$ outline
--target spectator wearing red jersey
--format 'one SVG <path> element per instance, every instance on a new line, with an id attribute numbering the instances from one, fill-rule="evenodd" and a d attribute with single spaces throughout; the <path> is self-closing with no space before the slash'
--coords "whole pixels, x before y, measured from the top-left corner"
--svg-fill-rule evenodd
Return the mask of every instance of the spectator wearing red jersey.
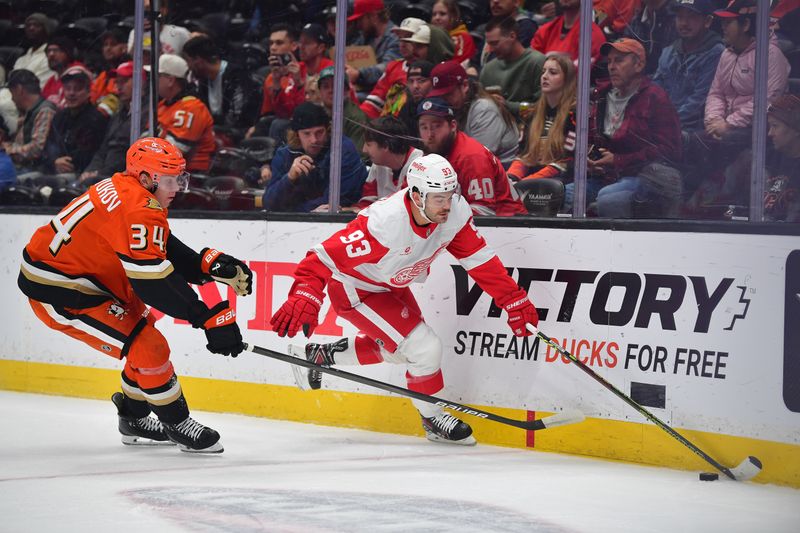
<path id="1" fill-rule="evenodd" d="M 561 8 L 562 14 L 539 27 L 531 42 L 530 47 L 544 54 L 552 52 L 562 52 L 570 55 L 573 61 L 577 61 L 580 36 L 580 22 L 579 18 L 580 0 L 558 0 Z M 595 63 L 600 54 L 600 47 L 606 40 L 602 30 L 598 25 L 592 23 L 592 38 L 591 55 L 592 63 Z"/>
<path id="2" fill-rule="evenodd" d="M 418 107 L 419 129 L 426 153 L 435 153 L 444 157 L 451 163 L 457 174 L 462 196 L 467 200 L 475 215 L 486 215 L 509 216 L 528 213 L 526 209 L 512 190 L 511 184 L 499 159 L 477 141 L 459 130 L 454 111 L 442 98 L 425 98 Z"/>
<path id="3" fill-rule="evenodd" d="M 471 59 L 475 56 L 477 50 L 474 41 L 467 28 L 461 19 L 460 8 L 455 0 L 437 0 L 432 7 L 431 25 L 439 27 L 448 32 L 453 42 L 454 48 L 454 53 L 453 60 L 459 62 L 465 69 L 469 68 Z"/>
<path id="4" fill-rule="evenodd" d="M 413 36 L 426 23 L 421 19 L 410 17 L 403 20 L 400 26 L 390 29 L 400 38 L 399 50 L 402 58 L 389 62 L 384 73 L 378 80 L 373 89 L 360 106 L 363 112 L 370 118 L 375 118 L 383 114 L 387 98 L 390 92 L 395 96 L 397 92 L 396 84 L 400 86 L 400 90 L 406 87 L 408 63 L 414 59 L 414 44 L 404 39 Z"/>

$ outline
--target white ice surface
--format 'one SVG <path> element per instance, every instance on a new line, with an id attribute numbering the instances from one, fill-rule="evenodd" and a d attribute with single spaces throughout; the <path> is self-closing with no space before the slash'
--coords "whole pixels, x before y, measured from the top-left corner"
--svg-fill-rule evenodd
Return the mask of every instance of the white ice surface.
<path id="1" fill-rule="evenodd" d="M 113 404 L 100 401 L 0 392 L 0 532 L 108 531 L 112 533 L 194 531 L 269 532 L 409 532 L 413 531 L 504 532 L 722 532 L 797 533 L 800 529 L 800 491 L 782 487 L 726 481 L 700 482 L 694 473 L 553 454 L 480 445 L 472 448 L 429 443 L 425 439 L 213 413 L 192 413 L 200 421 L 220 431 L 225 447 L 224 454 L 200 456 L 182 453 L 173 447 L 132 448 L 120 444 Z"/>

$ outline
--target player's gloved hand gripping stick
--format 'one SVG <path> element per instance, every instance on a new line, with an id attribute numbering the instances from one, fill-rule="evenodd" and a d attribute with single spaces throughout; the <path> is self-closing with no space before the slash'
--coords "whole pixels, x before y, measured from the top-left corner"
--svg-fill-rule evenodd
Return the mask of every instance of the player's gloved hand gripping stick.
<path id="1" fill-rule="evenodd" d="M 570 361 L 645 417 L 728 477 L 733 480 L 744 481 L 751 479 L 761 471 L 762 467 L 760 460 L 753 456 L 749 456 L 737 466 L 730 469 L 722 465 L 634 400 L 614 386 L 576 357 L 562 347 L 531 324 L 526 324 L 529 331 Z"/>

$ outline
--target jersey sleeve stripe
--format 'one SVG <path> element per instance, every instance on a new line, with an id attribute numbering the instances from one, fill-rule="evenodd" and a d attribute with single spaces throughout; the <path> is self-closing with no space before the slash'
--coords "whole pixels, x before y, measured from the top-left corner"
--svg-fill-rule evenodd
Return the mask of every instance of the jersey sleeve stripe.
<path id="1" fill-rule="evenodd" d="M 47 313 L 55 322 L 66 326 L 70 326 L 86 333 L 98 339 L 102 342 L 116 347 L 122 349 L 125 343 L 125 339 L 120 339 L 112 336 L 110 331 L 99 329 L 97 320 L 94 324 L 84 319 L 89 318 L 79 315 L 72 315 L 62 310 L 58 310 L 51 305 L 46 303 L 41 303 Z M 113 332 L 118 334 L 120 332 Z"/>
<path id="2" fill-rule="evenodd" d="M 133 262 L 119 257 L 128 278 L 137 279 L 159 279 L 166 278 L 174 271 L 174 267 L 169 260 L 159 260 L 157 264 L 141 264 L 141 261 Z"/>
<path id="3" fill-rule="evenodd" d="M 89 295 L 97 295 L 112 298 L 113 295 L 97 286 L 89 280 L 84 278 L 74 278 L 37 267 L 23 259 L 20 270 L 23 276 L 30 281 L 38 284 L 58 287 L 77 291 Z"/>
<path id="4" fill-rule="evenodd" d="M 458 260 L 462 265 L 468 271 L 484 264 L 493 258 L 495 255 L 494 251 L 485 246 L 484 246 L 471 255 Z"/>

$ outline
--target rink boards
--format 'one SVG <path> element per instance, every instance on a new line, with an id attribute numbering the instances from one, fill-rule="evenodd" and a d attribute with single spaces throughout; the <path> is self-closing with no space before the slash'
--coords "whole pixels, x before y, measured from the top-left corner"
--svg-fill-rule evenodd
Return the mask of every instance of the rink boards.
<path id="1" fill-rule="evenodd" d="M 594 229 L 481 227 L 481 231 L 520 284 L 527 287 L 542 316 L 540 328 L 606 378 L 723 463 L 733 465 L 751 453 L 765 462 L 760 481 L 800 486 L 800 239 L 796 236 L 628 231 Z M 427 283 L 411 285 L 426 318 L 444 343 L 443 370 L 446 386 L 440 396 L 523 419 L 569 408 L 581 409 L 589 418 L 584 424 L 534 434 L 470 417 L 479 442 L 589 455 L 703 471 L 709 467 L 574 366 L 556 357 L 545 345 L 511 336 L 504 318 L 452 257 L 445 253 L 434 262 Z M 203 335 L 185 323 L 164 317 L 158 326 L 170 342 L 174 364 L 193 408 L 421 435 L 419 420 L 408 401 L 353 383 L 327 378 L 323 392 L 297 391 L 288 365 L 247 353 L 235 359 L 208 354 Z M 21 250 L 36 227 L 49 221 L 46 215 L 1 215 L 0 231 L 5 312 L 0 353 L 0 388 L 102 398 L 118 388 L 120 363 L 47 328 L 37 321 L 16 285 Z M 198 291 L 209 306 L 226 297 L 234 302 L 246 342 L 284 351 L 289 341 L 269 331 L 269 318 L 286 296 L 294 267 L 312 245 L 326 238 L 343 224 L 278 221 L 176 219 L 170 227 L 190 247 L 215 246 L 248 262 L 255 274 L 254 296 L 238 298 L 224 286 L 206 285 Z M 326 340 L 353 333 L 353 328 L 330 312 L 327 300 L 315 339 Z M 355 369 L 371 377 L 404 386 L 403 367 L 380 365 Z"/>

